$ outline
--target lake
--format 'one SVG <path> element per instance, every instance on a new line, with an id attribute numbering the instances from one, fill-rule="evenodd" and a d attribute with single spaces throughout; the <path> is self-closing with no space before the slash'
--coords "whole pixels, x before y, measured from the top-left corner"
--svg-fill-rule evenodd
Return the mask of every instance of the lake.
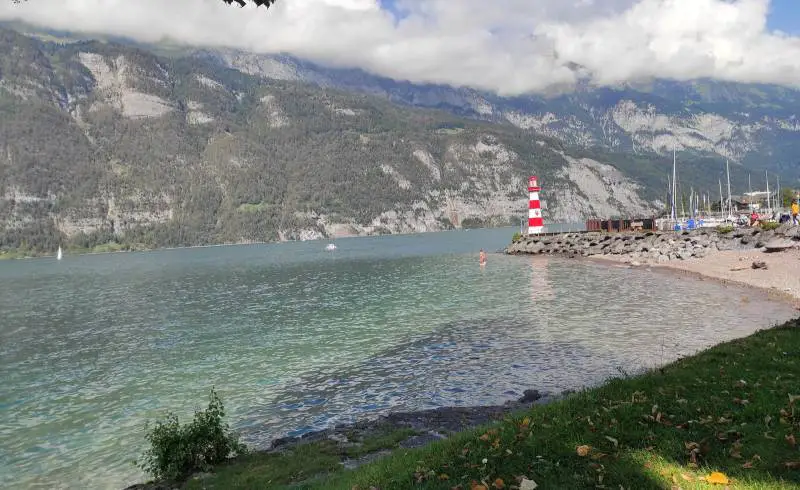
<path id="1" fill-rule="evenodd" d="M 498 404 L 516 398 L 528 387 L 551 393 L 601 382 L 624 368 L 628 371 L 659 365 L 725 340 L 740 337 L 795 316 L 791 307 L 734 287 L 667 274 L 579 260 L 506 256 L 494 253 L 508 244 L 514 228 L 394 236 L 336 239 L 337 251 L 324 251 L 325 241 L 170 250 L 0 262 L 0 481 L 0 488 L 118 489 L 146 478 L 130 462 L 145 449 L 144 423 L 173 409 L 183 418 L 206 404 L 210 387 L 215 386 L 225 403 L 231 423 L 253 447 L 266 446 L 272 438 L 296 434 L 395 410 L 413 410 L 452 405 Z M 487 267 L 479 268 L 477 252 L 482 247 L 490 252 Z"/>

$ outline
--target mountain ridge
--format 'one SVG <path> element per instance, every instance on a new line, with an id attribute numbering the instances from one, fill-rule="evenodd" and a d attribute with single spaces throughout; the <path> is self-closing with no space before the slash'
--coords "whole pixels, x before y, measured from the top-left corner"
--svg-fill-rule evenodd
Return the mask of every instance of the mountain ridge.
<path id="1" fill-rule="evenodd" d="M 534 172 L 543 180 L 545 214 L 549 221 L 579 221 L 587 217 L 651 214 L 662 208 L 671 159 L 654 152 L 626 153 L 613 146 L 581 145 L 534 124 L 525 129 L 507 118 L 460 116 L 451 108 L 418 107 L 424 104 L 441 106 L 440 99 L 407 95 L 418 104 L 398 103 L 386 95 L 293 79 L 285 80 L 245 73 L 218 51 L 197 50 L 173 56 L 158 56 L 140 46 L 96 41 L 60 42 L 39 39 L 0 27 L 0 48 L 15 54 L 0 61 L 0 249 L 52 250 L 60 244 L 86 248 L 108 245 L 149 247 L 320 238 L 326 236 L 432 231 L 451 228 L 518 223 L 526 214 L 525 178 Z M 708 168 L 721 162 L 718 157 L 681 151 L 681 180 L 715 190 L 717 177 Z M 440 86 L 437 93 L 453 94 Z"/>

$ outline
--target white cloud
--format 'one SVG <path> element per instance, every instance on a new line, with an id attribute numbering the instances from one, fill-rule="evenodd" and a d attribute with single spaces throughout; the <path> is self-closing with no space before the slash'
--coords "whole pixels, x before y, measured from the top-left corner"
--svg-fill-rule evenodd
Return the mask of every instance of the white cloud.
<path id="1" fill-rule="evenodd" d="M 468 86 L 510 95 L 547 90 L 554 86 L 575 83 L 577 74 L 570 66 L 581 65 L 584 74 L 600 85 L 651 77 L 686 79 L 708 77 L 733 81 L 796 84 L 800 79 L 800 38 L 767 31 L 768 0 L 492 0 L 394 0 L 396 7 L 408 14 L 398 21 L 375 0 L 280 0 L 268 10 L 225 5 L 219 0 L 31 0 L 19 6 L 0 0 L 0 19 L 18 19 L 49 27 L 128 36 L 147 43 L 167 38 L 194 45 L 233 47 L 261 53 L 285 52 L 334 66 L 354 66 L 397 79 Z"/>

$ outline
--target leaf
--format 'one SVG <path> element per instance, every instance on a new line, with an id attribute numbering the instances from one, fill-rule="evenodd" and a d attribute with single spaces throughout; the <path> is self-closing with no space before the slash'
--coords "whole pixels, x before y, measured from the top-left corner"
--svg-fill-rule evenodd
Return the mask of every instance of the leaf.
<path id="1" fill-rule="evenodd" d="M 796 445 L 796 440 L 794 434 L 790 434 L 786 436 L 785 435 L 785 439 L 790 446 L 795 447 Z"/>
<path id="2" fill-rule="evenodd" d="M 576 451 L 579 457 L 586 457 L 589 453 L 591 449 L 591 447 L 587 445 L 581 445 L 576 448 Z"/>
<path id="3" fill-rule="evenodd" d="M 605 438 L 613 444 L 615 448 L 617 448 L 619 444 L 617 439 L 614 438 L 609 436 L 605 436 Z"/>
<path id="4" fill-rule="evenodd" d="M 505 484 L 503 480 L 499 478 L 497 478 L 494 482 L 493 487 L 496 489 L 501 489 L 505 488 Z"/>
<path id="5" fill-rule="evenodd" d="M 785 462 L 784 465 L 787 469 L 800 469 L 800 461 L 796 461 L 792 462 Z"/>
<path id="6" fill-rule="evenodd" d="M 533 480 L 530 480 L 526 478 L 523 478 L 520 483 L 519 486 L 519 490 L 536 490 L 538 486 Z"/>
<path id="7" fill-rule="evenodd" d="M 685 473 L 681 473 L 681 477 L 686 481 L 690 482 L 694 480 L 694 479 L 692 476 Z"/>
<path id="8" fill-rule="evenodd" d="M 718 472 L 713 472 L 706 478 L 706 482 L 713 484 L 721 484 L 726 485 L 730 482 L 728 478 L 725 474 Z"/>

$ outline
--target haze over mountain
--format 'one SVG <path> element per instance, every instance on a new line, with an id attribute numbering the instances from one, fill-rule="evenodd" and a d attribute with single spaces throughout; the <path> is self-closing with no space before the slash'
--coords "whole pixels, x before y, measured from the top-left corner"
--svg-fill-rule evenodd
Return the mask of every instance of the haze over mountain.
<path id="1" fill-rule="evenodd" d="M 264 54 L 287 54 L 333 66 L 363 69 L 374 74 L 417 83 L 439 83 L 485 90 L 508 96 L 568 88 L 581 81 L 602 86 L 615 86 L 624 82 L 662 78 L 683 81 L 705 78 L 746 83 L 796 84 L 800 77 L 800 41 L 798 37 L 771 29 L 771 20 L 791 18 L 798 10 L 787 0 L 548 0 L 529 1 L 441 0 L 281 0 L 267 11 L 250 5 L 244 8 L 231 7 L 217 0 L 141 0 L 134 2 L 118 0 L 30 0 L 22 4 L 0 3 L 0 20 L 22 20 L 44 27 L 120 36 L 151 43 L 169 40 L 194 46 L 226 47 Z"/>

